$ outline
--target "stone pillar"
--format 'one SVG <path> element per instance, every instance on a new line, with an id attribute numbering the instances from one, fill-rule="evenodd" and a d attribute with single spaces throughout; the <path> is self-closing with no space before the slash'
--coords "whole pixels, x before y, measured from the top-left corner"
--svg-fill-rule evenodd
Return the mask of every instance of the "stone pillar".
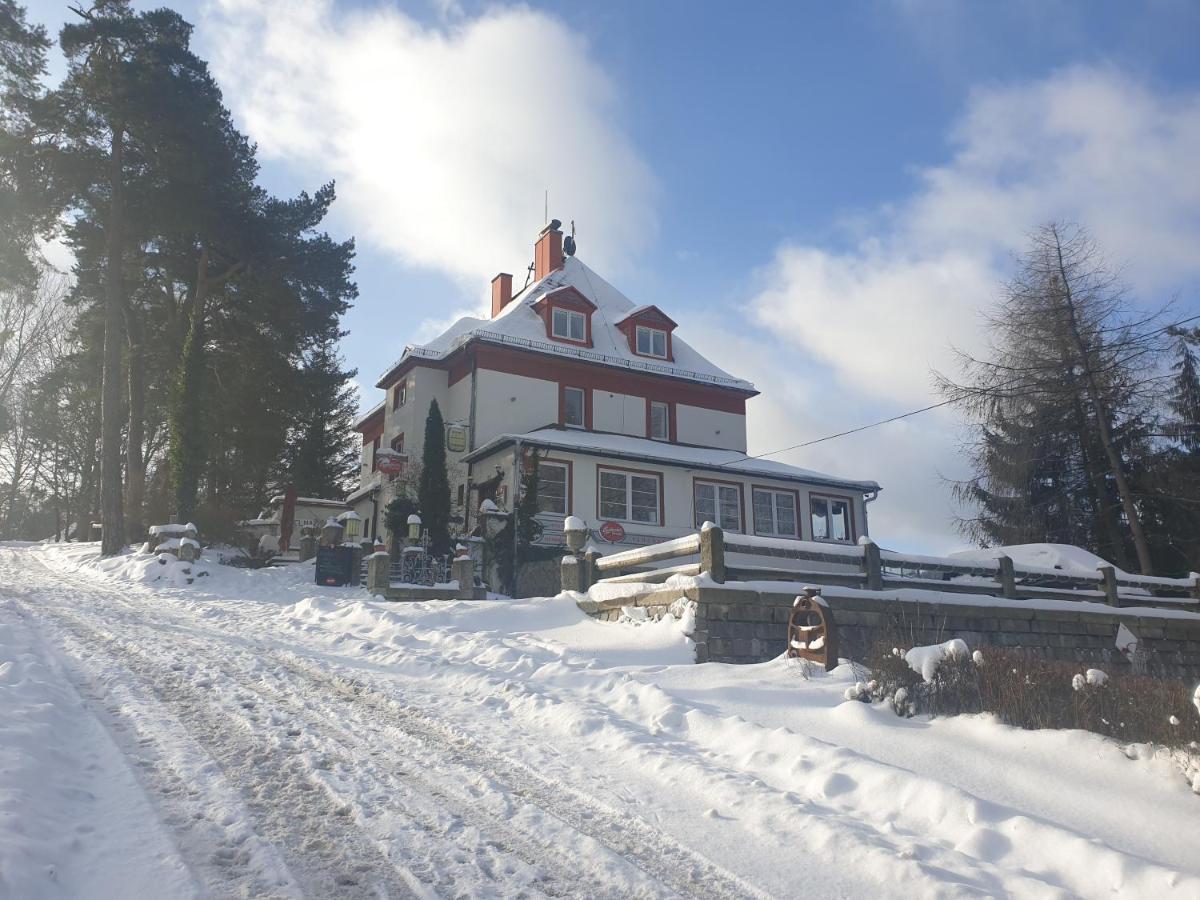
<path id="1" fill-rule="evenodd" d="M 385 551 L 378 551 L 368 556 L 368 566 L 367 589 L 371 594 L 384 594 L 390 585 L 391 563 L 390 555 Z"/>
<path id="2" fill-rule="evenodd" d="M 178 558 L 182 561 L 190 563 L 195 562 L 198 555 L 198 549 L 192 538 L 185 538 L 181 539 L 178 555 Z"/>
<path id="3" fill-rule="evenodd" d="M 721 528 L 711 523 L 705 523 L 701 530 L 700 551 L 700 565 L 701 573 L 707 572 L 715 583 L 721 584 L 725 583 L 725 567 L 723 533 Z"/>
<path id="4" fill-rule="evenodd" d="M 567 555 L 562 557 L 560 565 L 561 581 L 561 590 L 566 591 L 586 592 L 587 588 L 584 584 L 585 561 L 575 555 Z"/>
<path id="5" fill-rule="evenodd" d="M 583 587 L 583 592 L 589 590 L 592 585 L 596 584 L 599 579 L 599 572 L 597 568 L 597 561 L 603 556 L 598 551 L 592 550 L 587 550 L 584 555 L 584 562 L 582 567 L 581 576 Z"/>
<path id="6" fill-rule="evenodd" d="M 300 540 L 299 549 L 299 559 L 302 563 L 316 556 L 317 548 L 317 539 L 306 529 Z M 279 552 L 281 556 L 287 548 L 281 548 Z"/>
<path id="7" fill-rule="evenodd" d="M 474 590 L 474 561 L 468 556 L 453 559 L 451 566 L 452 579 L 458 582 L 458 591 L 469 593 Z"/>
<path id="8" fill-rule="evenodd" d="M 343 525 L 330 518 L 321 529 L 321 537 L 320 542 L 322 547 L 334 547 L 341 544 L 344 531 Z"/>

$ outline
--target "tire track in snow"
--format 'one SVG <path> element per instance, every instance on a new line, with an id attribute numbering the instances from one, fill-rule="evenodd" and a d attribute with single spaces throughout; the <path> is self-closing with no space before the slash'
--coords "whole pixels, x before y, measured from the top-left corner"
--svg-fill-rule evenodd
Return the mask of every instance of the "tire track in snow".
<path id="1" fill-rule="evenodd" d="M 355 712 L 361 703 L 380 717 L 389 738 L 402 740 L 411 762 L 417 752 L 432 766 L 462 769 L 462 784 L 482 778 L 492 782 L 490 787 L 558 821 L 562 829 L 596 843 L 652 881 L 650 885 L 604 885 L 580 880 L 578 872 L 568 871 L 563 878 L 549 875 L 535 887 L 552 895 L 580 895 L 596 896 L 661 895 L 663 890 L 679 896 L 730 897 L 761 895 L 758 891 L 642 820 L 608 807 L 590 797 L 541 776 L 523 764 L 487 749 L 424 714 L 409 711 L 390 697 L 359 682 L 331 674 L 290 654 L 270 653 L 273 663 L 318 689 L 304 698 L 310 702 L 324 693 L 334 693 L 342 702 L 324 710 L 316 723 L 308 709 L 309 727 L 319 727 L 328 737 L 343 714 Z M 518 833 L 495 812 L 485 814 L 468 791 L 451 798 L 445 788 L 415 776 L 412 766 L 401 775 L 409 782 L 421 782 L 425 792 L 442 803 L 456 806 L 462 819 L 480 830 L 501 831 L 495 845 L 551 872 L 571 868 L 558 847 L 546 844 L 545 835 Z M 177 643 L 173 657 L 215 666 L 242 688 L 263 695 L 265 684 L 247 679 L 263 674 L 229 669 L 229 654 L 213 654 L 211 644 L 187 636 L 175 628 L 149 628 L 145 623 L 146 608 L 133 603 L 128 595 L 76 576 L 45 568 L 55 581 L 76 581 L 82 593 L 99 593 L 130 611 L 122 625 L 151 632 L 150 641 Z M 162 668 L 134 646 L 85 622 L 73 613 L 58 608 L 53 615 L 74 618 L 73 628 L 83 628 L 118 650 L 117 660 L 140 658 L 138 677 L 167 685 L 164 699 L 195 714 L 194 707 L 208 705 L 189 691 L 178 671 Z M 270 780 L 270 774 L 237 766 L 235 752 L 229 768 L 241 783 Z M 338 740 L 377 756 L 379 748 L 366 747 L 361 736 L 370 732 L 344 729 Z M 196 725 L 203 732 L 230 727 L 228 722 L 201 713 Z M 304 868 L 285 852 L 290 844 L 285 830 L 276 836 L 293 870 Z M 286 690 L 267 688 L 272 703 L 289 699 Z M 351 885 L 338 885 L 338 896 L 346 896 Z M 260 806 L 254 811 L 269 816 L 271 810 Z M 292 712 L 306 712 L 302 702 Z M 395 743 L 386 744 L 399 757 Z M 156 618 L 165 611 L 156 605 Z"/>
<path id="2" fill-rule="evenodd" d="M 217 708 L 176 669 L 155 665 L 124 642 L 61 610 L 41 608 L 76 642 L 75 653 L 82 657 L 102 651 L 115 664 L 123 667 L 157 702 L 167 707 L 187 731 L 189 736 L 220 768 L 222 777 L 237 791 L 245 808 L 253 819 L 255 834 L 275 848 L 296 881 L 301 895 L 355 898 L 399 898 L 416 896 L 409 883 L 368 837 L 349 820 L 348 809 L 333 802 L 297 760 L 289 760 L 279 749 Z M 249 864 L 237 846 L 218 846 L 211 861 L 199 860 L 203 874 L 210 877 L 227 865 L 243 869 Z M 151 776 L 162 794 L 170 795 L 181 788 L 179 776 L 157 767 Z M 129 718 L 126 710 L 109 710 L 113 715 Z M 296 891 L 282 890 L 282 896 L 294 896 Z M 138 740 L 145 745 L 154 739 L 148 736 Z M 153 714 L 139 708 L 138 715 Z"/>

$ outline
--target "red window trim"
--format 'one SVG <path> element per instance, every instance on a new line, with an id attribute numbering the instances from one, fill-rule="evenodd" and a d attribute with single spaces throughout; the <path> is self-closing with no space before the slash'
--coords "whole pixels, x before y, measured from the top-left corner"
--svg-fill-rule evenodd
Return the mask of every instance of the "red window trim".
<path id="1" fill-rule="evenodd" d="M 589 313 L 559 305 L 550 304 L 547 313 L 547 320 L 549 324 L 548 336 L 552 341 L 590 348 L 592 344 L 591 333 L 591 317 Z M 553 314 L 556 309 L 561 309 L 566 312 L 573 312 L 582 316 L 585 320 L 585 336 L 584 341 L 553 334 Z"/>
<path id="2" fill-rule="evenodd" d="M 677 443 L 677 422 L 676 405 L 673 401 L 661 400 L 648 396 L 645 400 L 645 436 L 649 439 L 667 443 Z M 652 403 L 658 403 L 665 404 L 667 408 L 668 434 L 666 439 L 652 437 L 651 426 L 652 422 L 651 407 Z"/>
<path id="3" fill-rule="evenodd" d="M 542 319 L 548 339 L 554 342 L 589 348 L 593 346 L 592 339 L 592 315 L 596 308 L 595 304 L 573 287 L 567 286 L 545 295 L 533 304 L 532 308 Z M 583 314 L 585 321 L 585 339 L 581 341 L 553 335 L 553 312 L 556 308 Z"/>
<path id="4" fill-rule="evenodd" d="M 857 526 L 853 498 L 849 496 L 816 492 L 810 492 L 808 507 L 809 511 L 808 524 L 811 540 L 839 544 L 854 544 L 857 539 Z M 832 538 L 818 538 L 811 532 L 812 526 L 812 498 L 821 498 L 829 500 L 840 500 L 846 502 L 849 514 L 850 537 L 845 541 Z"/>
<path id="5" fill-rule="evenodd" d="M 665 527 L 666 520 L 665 499 L 665 481 L 664 474 L 659 471 L 637 469 L 605 464 L 596 466 L 596 498 L 595 503 L 597 520 L 601 522 L 610 521 L 616 521 L 646 527 Z M 658 485 L 658 503 L 659 521 L 655 523 L 640 522 L 629 519 L 610 519 L 601 515 L 601 499 L 600 480 L 602 471 L 612 471 L 653 477 L 657 479 Z"/>
<path id="6" fill-rule="evenodd" d="M 665 362 L 673 362 L 672 330 L 645 323 L 634 321 L 630 330 L 631 352 L 635 355 L 643 358 Z M 659 331 L 665 333 L 665 340 L 666 356 L 657 356 L 653 354 L 641 353 L 637 348 L 636 334 L 639 327 L 654 331 Z"/>
<path id="7" fill-rule="evenodd" d="M 803 540 L 803 524 L 802 520 L 800 492 L 796 489 L 751 483 L 750 487 L 751 495 L 749 507 L 751 515 L 751 524 L 755 535 L 785 539 Z M 757 529 L 757 524 L 754 518 L 754 511 L 753 494 L 754 490 L 759 490 L 792 494 L 794 499 L 796 528 L 797 532 L 795 535 L 761 534 Z"/>
<path id="8" fill-rule="evenodd" d="M 593 430 L 593 412 L 592 391 L 588 388 L 573 384 L 559 383 L 559 399 L 558 424 L 565 427 L 578 428 L 589 431 Z M 567 425 L 565 418 L 565 393 L 568 388 L 582 391 L 584 396 L 584 426 Z"/>
<path id="9" fill-rule="evenodd" d="M 656 306 L 651 306 L 620 322 L 617 327 L 626 337 L 632 354 L 641 358 L 669 362 L 674 362 L 673 343 L 673 331 L 678 325 Z M 636 331 L 638 326 L 666 332 L 666 358 L 642 353 L 637 350 Z"/>
<path id="10" fill-rule="evenodd" d="M 745 508 L 745 495 L 744 484 L 740 482 L 721 479 L 693 476 L 693 489 L 692 493 L 693 501 L 692 512 L 693 510 L 692 520 L 694 524 L 697 518 L 696 487 L 698 483 L 704 483 L 731 486 L 738 488 L 739 498 L 740 527 L 737 533 L 744 534 L 748 533 L 745 528 L 746 523 Z M 697 523 L 694 527 L 700 527 Z"/>

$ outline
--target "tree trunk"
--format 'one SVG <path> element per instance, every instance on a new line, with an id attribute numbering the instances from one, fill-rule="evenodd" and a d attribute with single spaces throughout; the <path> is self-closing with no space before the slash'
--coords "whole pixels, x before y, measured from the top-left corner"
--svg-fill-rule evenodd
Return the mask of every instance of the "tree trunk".
<path id="1" fill-rule="evenodd" d="M 122 242 L 124 125 L 117 122 L 112 129 L 110 160 L 110 203 L 105 232 L 105 289 L 103 358 L 101 382 L 101 490 L 102 556 L 116 555 L 124 545 L 124 531 L 121 484 L 121 437 L 122 421 L 121 358 L 124 341 L 123 328 Z"/>
<path id="2" fill-rule="evenodd" d="M 1153 575 L 1153 567 L 1149 547 L 1129 485 L 1125 475 L 1119 454 L 1113 442 L 1109 425 L 1109 414 L 1100 392 L 1091 364 L 1091 359 L 1079 329 L 1075 305 L 1062 254 L 1062 247 L 1056 229 L 1055 234 L 1055 246 L 1062 291 L 1068 315 L 1068 324 L 1073 342 L 1081 358 L 1087 391 L 1096 416 L 1099 439 L 1106 456 L 1130 529 L 1142 575 Z"/>
<path id="3" fill-rule="evenodd" d="M 143 520 L 145 484 L 145 463 L 143 450 L 145 430 L 145 367 L 143 330 L 136 311 L 126 306 L 127 318 L 126 325 L 129 349 L 128 364 L 128 424 L 126 450 L 126 491 L 125 495 L 126 539 L 131 542 L 145 540 L 145 524 Z"/>
<path id="4" fill-rule="evenodd" d="M 203 387 L 206 301 L 208 290 L 208 252 L 206 247 L 202 252 L 197 270 L 197 281 L 192 300 L 187 334 L 176 379 L 173 385 L 172 411 L 170 425 L 170 454 L 171 476 L 177 516 L 181 522 L 189 520 L 194 515 L 204 455 L 203 413 L 202 396 Z"/>

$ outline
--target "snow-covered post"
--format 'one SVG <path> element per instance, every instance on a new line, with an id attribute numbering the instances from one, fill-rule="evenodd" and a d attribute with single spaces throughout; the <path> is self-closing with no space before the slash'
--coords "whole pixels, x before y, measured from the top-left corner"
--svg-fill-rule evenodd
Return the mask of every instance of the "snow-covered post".
<path id="1" fill-rule="evenodd" d="M 1193 572 L 1189 574 L 1193 582 L 1192 593 L 1192 597 L 1195 599 L 1200 600 L 1200 573 Z"/>
<path id="2" fill-rule="evenodd" d="M 458 556 L 451 561 L 451 578 L 457 582 L 459 591 L 471 591 L 474 587 L 474 575 L 475 571 L 474 560 L 469 556 Z"/>
<path id="3" fill-rule="evenodd" d="M 882 569 L 880 551 L 878 545 L 865 534 L 859 541 L 863 554 L 863 570 L 865 577 L 867 590 L 876 591 L 882 591 L 883 587 L 882 578 Z"/>
<path id="4" fill-rule="evenodd" d="M 584 570 L 584 560 L 574 555 L 569 554 L 562 557 L 560 565 L 561 589 L 567 591 L 586 592 L 587 588 L 584 584 L 583 574 Z"/>
<path id="5" fill-rule="evenodd" d="M 372 594 L 383 594 L 390 587 L 391 557 L 385 550 L 380 549 L 368 556 L 367 585 L 368 591 Z"/>
<path id="6" fill-rule="evenodd" d="M 1106 602 L 1111 606 L 1116 607 L 1120 607 L 1120 600 L 1118 592 L 1118 587 L 1114 566 L 1101 566 L 1098 567 L 1103 579 L 1103 589 L 1106 596 Z"/>
<path id="7" fill-rule="evenodd" d="M 599 580 L 599 574 L 597 566 L 597 561 L 601 558 L 602 554 L 595 550 L 590 549 L 584 552 L 581 574 L 583 590 L 586 591 Z"/>
<path id="8" fill-rule="evenodd" d="M 721 584 L 725 582 L 725 567 L 723 533 L 721 528 L 712 522 L 705 522 L 701 528 L 700 541 L 700 569 L 702 573 L 707 572 L 715 583 Z"/>
<path id="9" fill-rule="evenodd" d="M 1015 572 L 1013 560 L 1008 555 L 1000 554 L 997 559 L 999 565 L 998 578 L 1000 584 L 1002 597 L 1008 599 L 1017 599 Z"/>

